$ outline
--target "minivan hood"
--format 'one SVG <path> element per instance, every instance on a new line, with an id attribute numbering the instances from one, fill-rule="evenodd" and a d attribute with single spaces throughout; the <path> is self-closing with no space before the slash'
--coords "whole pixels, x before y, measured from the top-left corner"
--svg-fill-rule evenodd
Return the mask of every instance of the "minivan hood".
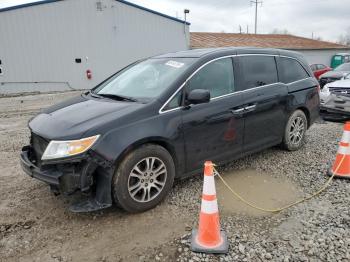
<path id="1" fill-rule="evenodd" d="M 139 103 L 128 102 L 120 101 L 122 102 L 105 99 L 94 99 L 87 97 L 80 96 L 71 99 L 59 104 L 53 106 L 43 111 L 29 122 L 29 127 L 32 132 L 49 140 L 56 140 L 79 139 L 83 137 L 89 131 L 96 130 L 96 134 L 89 134 L 92 135 L 97 135 L 98 129 L 103 124 L 115 121 L 121 117 L 133 112 L 144 105 Z"/>
<path id="2" fill-rule="evenodd" d="M 327 72 L 321 75 L 320 78 L 325 78 L 329 77 L 336 78 L 341 78 L 345 75 L 349 73 L 350 72 L 340 71 L 331 71 Z"/>

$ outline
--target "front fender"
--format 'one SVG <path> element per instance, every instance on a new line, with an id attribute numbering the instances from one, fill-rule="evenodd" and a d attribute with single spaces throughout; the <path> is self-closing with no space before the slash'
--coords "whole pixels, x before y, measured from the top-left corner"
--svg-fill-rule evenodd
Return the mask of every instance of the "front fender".
<path id="1" fill-rule="evenodd" d="M 131 124 L 126 125 L 122 127 L 114 129 L 102 136 L 98 144 L 94 150 L 95 151 L 109 161 L 116 164 L 129 152 L 140 145 L 147 143 L 157 143 L 164 146 L 172 155 L 178 171 L 183 174 L 185 163 L 184 140 L 181 125 L 182 127 L 182 115 L 180 110 L 163 114 L 159 114 L 151 118 L 144 119 Z"/>

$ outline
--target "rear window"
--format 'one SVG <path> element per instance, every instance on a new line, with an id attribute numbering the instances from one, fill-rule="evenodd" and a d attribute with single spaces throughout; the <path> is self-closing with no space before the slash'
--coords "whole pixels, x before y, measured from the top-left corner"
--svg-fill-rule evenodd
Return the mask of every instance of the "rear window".
<path id="1" fill-rule="evenodd" d="M 240 57 L 240 65 L 243 75 L 243 85 L 241 89 L 245 90 L 256 87 L 270 84 L 278 82 L 278 77 L 275 59 L 273 56 L 258 56 L 244 56 Z"/>
<path id="2" fill-rule="evenodd" d="M 300 63 L 296 60 L 291 58 L 286 58 L 282 57 L 280 58 L 281 74 L 281 82 L 285 83 L 289 83 L 308 78 L 309 76 L 307 72 Z"/>

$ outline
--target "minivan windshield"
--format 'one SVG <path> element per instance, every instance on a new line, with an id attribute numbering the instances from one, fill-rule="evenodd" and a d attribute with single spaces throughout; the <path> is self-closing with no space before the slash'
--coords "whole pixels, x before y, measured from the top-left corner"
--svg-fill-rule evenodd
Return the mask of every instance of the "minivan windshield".
<path id="1" fill-rule="evenodd" d="M 195 58 L 154 58 L 152 59 L 145 60 L 130 66 L 116 74 L 110 79 L 96 88 L 92 93 L 107 97 L 123 98 L 132 101 L 146 100 L 147 101 L 156 98 L 169 88 L 177 79 L 193 62 Z"/>
<path id="2" fill-rule="evenodd" d="M 347 63 L 340 65 L 333 70 L 335 71 L 350 71 L 350 63 Z"/>

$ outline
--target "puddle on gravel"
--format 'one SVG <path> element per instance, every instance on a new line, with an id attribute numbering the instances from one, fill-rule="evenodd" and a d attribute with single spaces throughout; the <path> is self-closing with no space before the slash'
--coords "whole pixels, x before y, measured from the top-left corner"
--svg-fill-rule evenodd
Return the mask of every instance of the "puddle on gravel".
<path id="1" fill-rule="evenodd" d="M 239 194 L 248 201 L 260 207 L 271 209 L 281 207 L 293 202 L 301 197 L 301 193 L 296 185 L 286 179 L 278 179 L 268 174 L 259 172 L 255 170 L 248 169 L 248 170 L 231 171 L 223 173 L 223 177 L 228 184 Z M 263 216 L 273 214 L 254 209 L 248 206 L 239 200 L 228 190 L 220 179 L 216 177 L 216 188 L 220 213 L 224 215 L 241 214 L 252 216 Z"/>

